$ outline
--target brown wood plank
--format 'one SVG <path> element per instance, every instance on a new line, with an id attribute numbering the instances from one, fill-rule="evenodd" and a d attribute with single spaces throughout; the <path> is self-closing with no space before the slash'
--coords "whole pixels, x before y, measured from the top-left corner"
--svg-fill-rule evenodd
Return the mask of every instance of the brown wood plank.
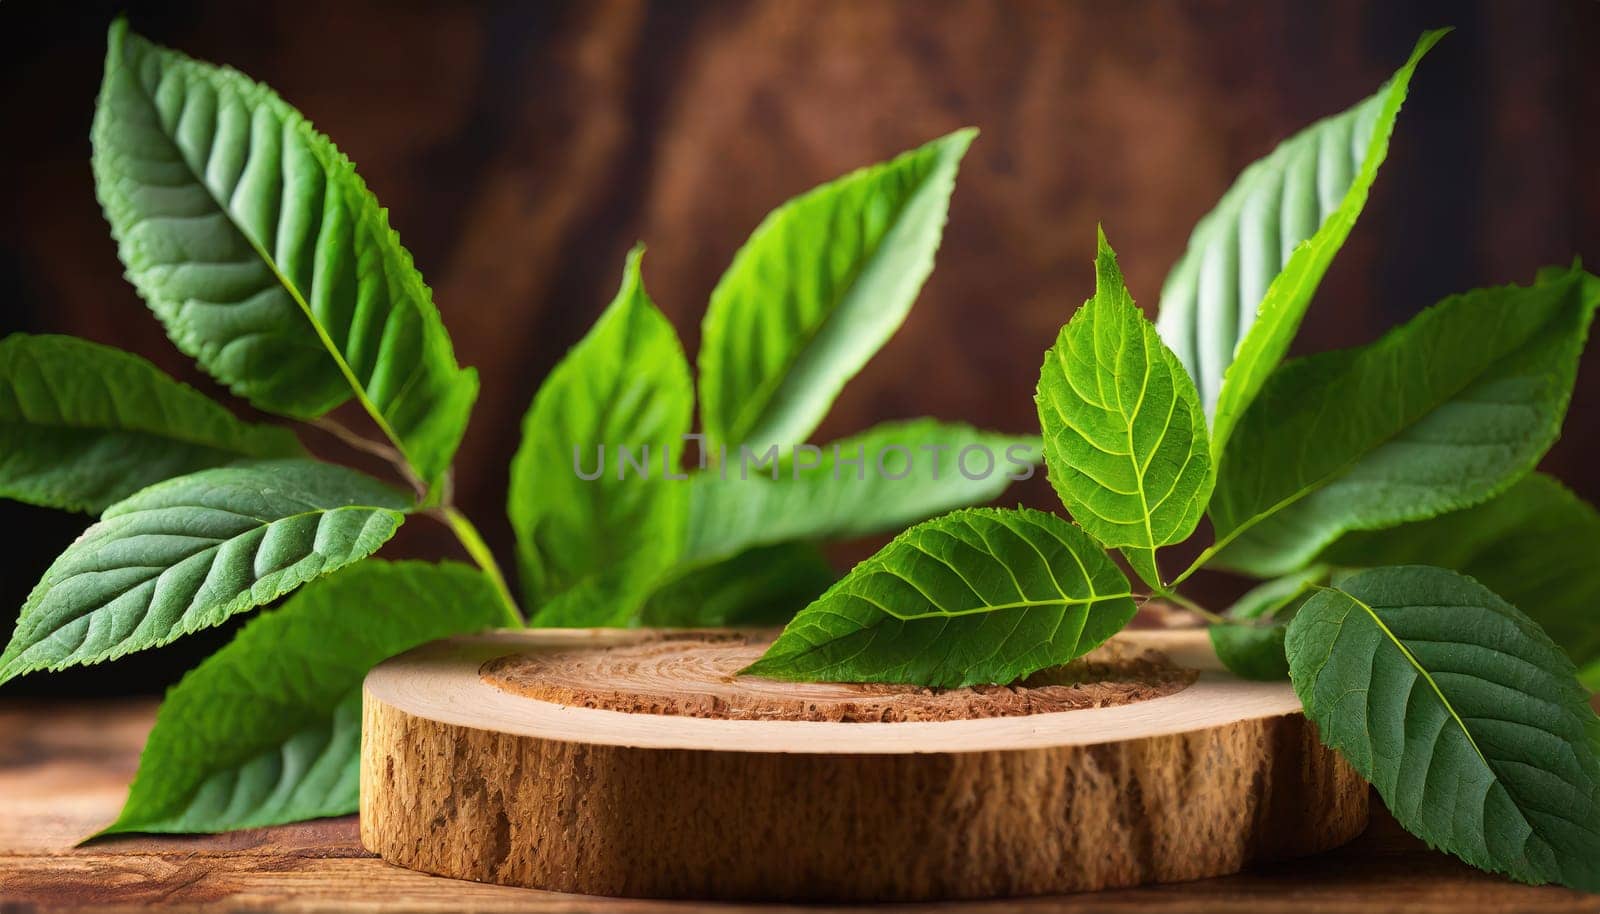
<path id="1" fill-rule="evenodd" d="M 428 912 L 574 911 L 641 912 L 703 910 L 707 905 L 594 898 L 498 887 L 430 877 L 386 865 L 360 848 L 354 816 L 215 836 L 112 838 L 76 848 L 73 843 L 112 820 L 121 802 L 155 709 L 154 702 L 57 703 L 0 701 L 0 910 L 9 913 L 148 905 L 168 909 L 313 912 L 406 910 Z M 1600 899 L 1556 888 L 1529 888 L 1478 872 L 1424 847 L 1375 807 L 1373 825 L 1355 842 L 1330 854 L 1221 879 L 1082 895 L 929 907 L 941 911 L 1150 911 L 1245 912 L 1293 909 L 1301 914 L 1329 911 L 1489 912 L 1600 911 Z M 739 906 L 717 906 L 716 910 L 755 910 Z"/>

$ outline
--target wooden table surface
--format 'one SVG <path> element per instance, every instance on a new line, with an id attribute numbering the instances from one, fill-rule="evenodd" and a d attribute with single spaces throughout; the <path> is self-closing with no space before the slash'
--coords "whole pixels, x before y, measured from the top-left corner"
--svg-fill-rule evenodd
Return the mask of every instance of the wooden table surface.
<path id="1" fill-rule="evenodd" d="M 435 878 L 389 866 L 362 850 L 354 817 L 204 837 L 118 837 L 75 848 L 74 843 L 115 818 L 156 708 L 150 700 L 103 703 L 0 702 L 0 914 L 45 910 L 152 906 L 227 911 L 417 911 L 648 912 L 746 908 L 562 895 Z M 1482 874 L 1420 845 L 1377 808 L 1371 827 L 1356 842 L 1329 854 L 1227 878 L 1072 896 L 930 906 L 939 911 L 1272 911 L 1434 911 L 1461 914 L 1479 911 L 1600 911 L 1600 899 L 1550 887 L 1530 888 Z"/>

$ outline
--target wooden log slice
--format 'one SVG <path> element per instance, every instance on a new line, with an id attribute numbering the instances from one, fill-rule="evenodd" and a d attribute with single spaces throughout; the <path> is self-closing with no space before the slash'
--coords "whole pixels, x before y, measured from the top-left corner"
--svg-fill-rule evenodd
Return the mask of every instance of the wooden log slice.
<path id="1" fill-rule="evenodd" d="M 1223 875 L 1255 862 L 1317 853 L 1354 838 L 1367 823 L 1367 788 L 1353 770 L 1319 742 L 1288 684 L 1244 682 L 1219 671 L 1201 633 L 1128 631 L 1079 663 L 1012 687 L 936 690 L 889 686 L 784 684 L 732 675 L 765 644 L 745 636 L 544 629 L 455 638 L 425 646 L 380 665 L 366 679 L 361 777 L 361 833 L 366 847 L 394 864 L 446 876 L 569 892 L 646 897 L 845 901 L 958 899 L 1058 893 Z"/>

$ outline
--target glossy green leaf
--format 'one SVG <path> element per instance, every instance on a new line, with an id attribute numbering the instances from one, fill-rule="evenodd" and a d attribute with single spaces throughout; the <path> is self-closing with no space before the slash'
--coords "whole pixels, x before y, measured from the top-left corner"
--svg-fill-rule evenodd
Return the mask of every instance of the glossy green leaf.
<path id="1" fill-rule="evenodd" d="M 969 129 L 954 133 L 885 163 L 862 169 L 791 200 L 769 214 L 744 245 L 713 292 L 703 324 L 699 361 L 702 426 L 711 447 L 750 444 L 763 452 L 772 443 L 785 448 L 806 442 L 839 392 L 901 325 L 934 263 L 959 163 L 977 132 Z"/>
<path id="2" fill-rule="evenodd" d="M 1041 369 L 1036 397 L 1048 476 L 1061 500 L 1081 526 L 1104 545 L 1123 548 L 1137 572 L 1151 587 L 1161 587 L 1154 561 L 1155 548 L 1184 540 L 1197 526 L 1215 482 L 1203 411 L 1192 380 L 1129 296 L 1114 253 L 1101 232 L 1096 263 L 1096 292 L 1061 330 Z"/>
<path id="3" fill-rule="evenodd" d="M 1472 577 L 1521 609 L 1548 632 L 1580 666 L 1600 660 L 1600 513 L 1549 476 L 1533 472 L 1496 498 L 1472 508 L 1386 530 L 1345 535 L 1325 552 L 1319 560 L 1340 566 L 1365 567 L 1392 564 L 1428 564 L 1452 569 Z"/>
<path id="4" fill-rule="evenodd" d="M 1340 752 L 1377 790 L 1396 819 L 1412 833 L 1478 867 L 1532 883 L 1555 882 L 1590 891 L 1600 890 L 1600 762 L 1589 736 L 1597 722 L 1570 660 L 1533 621 L 1474 580 L 1437 567 L 1403 566 L 1366 571 L 1310 598 L 1288 626 L 1287 649 L 1294 687 L 1325 742 Z"/>
<path id="5" fill-rule="evenodd" d="M 451 462 L 478 390 L 475 371 L 459 368 L 429 291 L 377 201 L 342 153 L 274 92 L 231 69 L 214 67 L 145 41 L 119 20 L 111 26 L 104 81 L 93 127 L 93 163 L 98 194 L 130 278 L 179 347 L 222 383 L 264 410 L 302 419 L 318 417 L 355 396 L 424 480 L 434 481 Z"/>
<path id="6" fill-rule="evenodd" d="M 1360 214 L 1387 151 L 1392 131 L 1418 61 L 1448 30 L 1423 34 L 1405 65 L 1374 95 L 1346 111 L 1313 124 L 1246 169 L 1214 209 L 1196 226 L 1185 254 L 1168 277 L 1161 296 L 1158 328 L 1194 378 L 1212 425 L 1213 454 L 1222 455 L 1233 430 L 1286 353 L 1317 287 Z"/>
<path id="7" fill-rule="evenodd" d="M 1286 680 L 1289 674 L 1284 645 L 1287 624 L 1299 607 L 1329 575 L 1324 566 L 1314 566 L 1298 573 L 1262 583 L 1242 596 L 1224 614 L 1224 620 L 1207 626 L 1208 635 L 1218 658 L 1227 669 L 1242 678 L 1263 681 Z"/>
<path id="8" fill-rule="evenodd" d="M 160 480 L 242 459 L 288 457 L 304 453 L 293 434 L 284 428 L 246 423 L 189 386 L 177 382 L 137 355 L 71 337 L 15 334 L 0 341 L 0 496 L 46 506 L 94 513 Z"/>
<path id="9" fill-rule="evenodd" d="M 282 605 L 249 622 L 234 640 L 185 676 L 162 704 L 121 815 L 105 832 L 213 832 L 272 825 L 357 811 L 362 682 L 369 669 L 386 658 L 437 638 L 491 627 L 500 619 L 499 598 L 482 573 L 463 565 L 373 561 L 352 566 L 306 586 Z"/>
<path id="10" fill-rule="evenodd" d="M 986 502 L 998 496 L 1015 480 L 1031 477 L 1041 453 L 1038 439 L 984 432 L 963 424 L 922 419 L 876 425 L 867 431 L 808 451 L 781 451 L 765 464 L 755 462 L 762 454 L 734 455 L 692 479 L 689 533 L 683 561 L 696 566 L 730 557 L 752 547 L 794 540 L 848 539 L 893 530 L 952 509 Z"/>
<path id="11" fill-rule="evenodd" d="M 1130 620 L 1136 609 L 1125 577 L 1105 553 L 1079 528 L 1056 516 L 1032 510 L 965 509 L 914 526 L 857 567 L 797 616 L 747 674 L 799 681 L 895 682 L 940 687 L 1013 682 L 1043 668 L 1064 664 L 1102 643 Z"/>
<path id="12" fill-rule="evenodd" d="M 757 547 L 711 565 L 692 570 L 654 590 L 641 610 L 640 623 L 647 626 L 680 627 L 710 627 L 784 624 L 824 592 L 838 577 L 818 547 L 807 543 L 784 543 L 776 545 Z"/>
<path id="13" fill-rule="evenodd" d="M 605 589 L 626 602 L 628 591 L 649 585 L 678 558 L 683 543 L 688 494 L 687 483 L 666 478 L 668 470 L 679 475 L 684 436 L 689 430 L 694 397 L 687 363 L 674 329 L 648 297 L 639 274 L 642 247 L 630 253 L 619 292 L 588 334 L 568 353 L 543 382 L 524 420 L 522 442 L 512 462 L 507 508 L 517 540 L 524 587 L 535 608 L 592 578 L 611 577 Z"/>
<path id="14" fill-rule="evenodd" d="M 95 663 L 166 643 L 278 598 L 306 582 L 370 555 L 394 534 L 410 504 L 405 496 L 349 469 L 308 460 L 283 460 L 205 470 L 156 484 L 113 506 L 51 565 L 22 608 L 12 640 L 0 659 L 0 682 L 31 671 Z"/>
<path id="15" fill-rule="evenodd" d="M 1287 364 L 1274 377 L 1228 446 L 1210 511 L 1220 550 L 1216 564 L 1262 576 L 1286 573 L 1309 562 L 1347 531 L 1388 527 L 1473 505 L 1496 495 L 1532 469 L 1559 433 L 1589 323 L 1600 300 L 1600 279 L 1573 268 L 1526 287 L 1511 286 L 1478 290 L 1449 298 L 1368 346 L 1316 355 Z"/>

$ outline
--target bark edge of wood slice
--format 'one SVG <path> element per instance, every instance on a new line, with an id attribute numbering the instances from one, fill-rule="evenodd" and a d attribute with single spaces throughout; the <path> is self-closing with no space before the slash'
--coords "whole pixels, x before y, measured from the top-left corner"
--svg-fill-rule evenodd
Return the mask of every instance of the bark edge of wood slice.
<path id="1" fill-rule="evenodd" d="M 364 688 L 360 815 L 362 844 L 391 863 L 443 876 L 574 893 L 636 897 L 806 901 L 921 901 L 1054 894 L 1226 875 L 1255 863 L 1316 853 L 1346 843 L 1367 825 L 1368 788 L 1351 767 L 1320 743 L 1288 683 L 1246 682 L 1219 671 L 1203 632 L 1127 631 L 1113 640 L 1128 647 L 1156 649 L 1200 673 L 1191 685 L 1157 697 L 1104 707 L 968 719 L 879 722 L 749 719 L 611 710 L 538 700 L 486 675 L 503 657 L 624 649 L 659 635 L 642 630 L 544 630 L 498 632 L 437 641 L 386 662 L 369 673 Z"/>

